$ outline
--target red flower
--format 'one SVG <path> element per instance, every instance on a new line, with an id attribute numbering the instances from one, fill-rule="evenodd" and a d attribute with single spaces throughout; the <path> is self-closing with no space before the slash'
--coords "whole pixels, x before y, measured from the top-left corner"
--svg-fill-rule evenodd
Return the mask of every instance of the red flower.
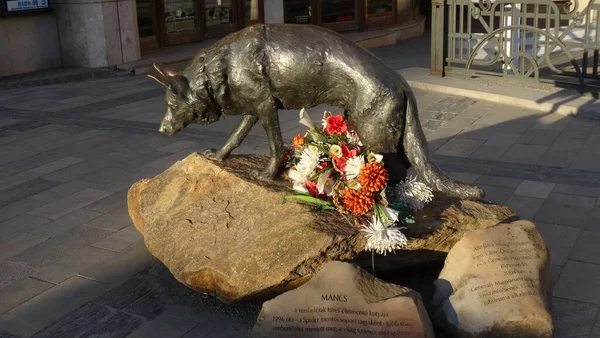
<path id="1" fill-rule="evenodd" d="M 311 195 L 315 197 L 320 197 L 324 195 L 319 193 L 317 186 L 317 182 L 315 181 L 307 181 L 305 185 L 306 188 Z"/>
<path id="2" fill-rule="evenodd" d="M 327 123 L 326 132 L 329 134 L 341 134 L 347 131 L 347 125 L 344 121 L 344 119 L 343 115 L 337 115 L 335 116 L 328 116 L 327 119 Z"/>
<path id="3" fill-rule="evenodd" d="M 323 172 L 324 171 L 328 164 L 327 162 L 321 162 L 318 166 L 316 170 L 317 173 Z"/>
<path id="4" fill-rule="evenodd" d="M 334 161 L 337 168 L 343 172 L 345 172 L 346 164 L 347 160 L 357 155 L 357 150 L 355 149 L 350 150 L 345 143 L 341 143 L 340 146 L 342 150 L 342 156 L 340 157 L 332 156 Z"/>

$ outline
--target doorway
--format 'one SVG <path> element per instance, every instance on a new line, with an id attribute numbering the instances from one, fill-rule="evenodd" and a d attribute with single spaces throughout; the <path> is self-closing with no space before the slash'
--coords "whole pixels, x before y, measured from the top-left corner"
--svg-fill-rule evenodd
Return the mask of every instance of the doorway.
<path id="1" fill-rule="evenodd" d="M 263 22 L 263 0 L 136 0 L 138 15 L 138 23 L 140 38 L 140 47 L 143 55 L 164 47 L 198 41 L 213 38 L 219 38 L 249 25 Z"/>

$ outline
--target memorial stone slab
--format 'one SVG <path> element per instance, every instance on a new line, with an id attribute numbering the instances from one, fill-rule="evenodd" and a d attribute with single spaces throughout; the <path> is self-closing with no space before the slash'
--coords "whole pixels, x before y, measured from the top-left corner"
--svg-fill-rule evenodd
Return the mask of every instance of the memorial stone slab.
<path id="1" fill-rule="evenodd" d="M 552 286 L 549 254 L 543 239 L 532 222 L 526 221 L 517 221 L 509 224 L 500 224 L 496 226 L 467 233 L 448 254 L 444 267 L 435 283 L 436 291 L 433 302 L 437 308 L 434 319 L 451 337 L 552 337 L 553 329 L 550 308 Z"/>
<path id="2" fill-rule="evenodd" d="M 265 303 L 259 316 L 257 323 L 251 332 L 251 337 L 257 338 L 270 337 L 300 337 L 304 338 L 315 337 L 361 337 L 434 338 L 432 325 L 419 294 L 411 289 L 382 281 L 369 274 L 354 264 L 333 261 L 328 263 L 308 282 L 295 290 L 287 292 Z"/>

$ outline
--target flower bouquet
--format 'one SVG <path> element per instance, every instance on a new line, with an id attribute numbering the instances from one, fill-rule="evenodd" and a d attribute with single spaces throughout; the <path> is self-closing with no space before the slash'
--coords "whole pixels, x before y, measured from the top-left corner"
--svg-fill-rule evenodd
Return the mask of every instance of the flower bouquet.
<path id="1" fill-rule="evenodd" d="M 318 210 L 337 210 L 344 215 L 348 215 L 361 230 L 366 232 L 367 240 L 366 250 L 373 251 L 384 255 L 402 247 L 408 242 L 401 230 L 406 228 L 397 225 L 414 223 L 412 212 L 420 210 L 433 196 L 430 188 L 417 181 L 415 177 L 411 177 L 394 187 L 388 187 L 388 173 L 384 166 L 382 155 L 371 152 L 368 147 L 364 146 L 356 133 L 343 115 L 334 115 L 326 110 L 323 117 L 321 128 L 317 128 L 302 109 L 300 113 L 300 123 L 310 128 L 305 134 L 296 136 L 293 141 L 293 146 L 286 149 L 285 163 L 288 179 L 292 181 L 295 194 L 284 197 L 288 199 L 293 198 L 313 206 Z"/>

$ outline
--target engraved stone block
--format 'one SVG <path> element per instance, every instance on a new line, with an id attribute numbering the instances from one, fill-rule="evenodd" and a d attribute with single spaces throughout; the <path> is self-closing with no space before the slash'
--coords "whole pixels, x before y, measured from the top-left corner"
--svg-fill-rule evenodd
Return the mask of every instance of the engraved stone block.
<path id="1" fill-rule="evenodd" d="M 443 269 L 435 283 L 436 291 L 433 303 L 438 306 L 434 317 L 438 324 L 453 337 L 552 337 L 553 331 L 552 319 L 549 311 L 550 307 L 552 286 L 549 253 L 543 240 L 533 223 L 526 221 L 518 221 L 508 224 L 502 224 L 486 229 L 476 230 L 466 234 L 449 253 Z"/>

